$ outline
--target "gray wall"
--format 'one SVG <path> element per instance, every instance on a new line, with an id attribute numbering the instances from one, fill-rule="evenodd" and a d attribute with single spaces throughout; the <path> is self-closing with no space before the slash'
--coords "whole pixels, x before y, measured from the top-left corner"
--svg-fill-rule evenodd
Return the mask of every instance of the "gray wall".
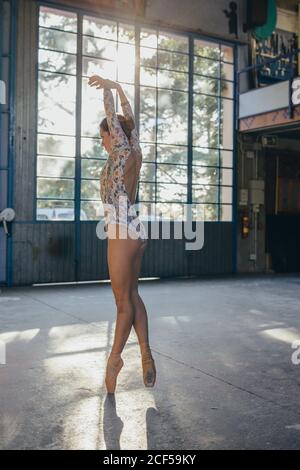
<path id="1" fill-rule="evenodd" d="M 217 35 L 232 39 L 235 37 L 229 34 L 228 25 L 228 20 L 223 12 L 224 9 L 229 10 L 229 1 L 227 0 L 163 0 L 147 0 L 146 16 L 148 20 L 160 21 L 185 28 L 201 31 L 207 34 Z M 245 35 L 242 31 L 242 25 L 244 21 L 245 7 L 245 0 L 237 0 L 238 5 L 239 23 L 239 39 L 245 39 Z"/>

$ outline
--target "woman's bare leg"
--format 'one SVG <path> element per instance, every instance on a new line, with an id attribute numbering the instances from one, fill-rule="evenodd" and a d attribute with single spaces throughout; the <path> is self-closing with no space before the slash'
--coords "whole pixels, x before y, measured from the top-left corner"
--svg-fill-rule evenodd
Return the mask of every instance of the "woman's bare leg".
<path id="1" fill-rule="evenodd" d="M 153 387 L 156 380 L 156 371 L 155 362 L 152 355 L 149 343 L 148 318 L 146 309 L 143 301 L 138 292 L 138 281 L 143 255 L 146 247 L 146 243 L 143 243 L 137 253 L 134 264 L 133 269 L 135 272 L 135 283 L 133 289 L 132 295 L 134 306 L 135 315 L 133 324 L 138 338 L 142 359 L 143 377 L 144 383 L 146 387 Z"/>
<path id="2" fill-rule="evenodd" d="M 142 261 L 144 253 L 146 247 L 146 243 L 143 243 L 137 253 L 135 258 L 133 267 L 134 273 L 134 285 L 132 295 L 134 306 L 135 313 L 133 325 L 141 348 L 141 350 L 144 346 L 149 344 L 149 339 L 148 318 L 146 309 L 143 301 L 139 294 L 138 289 L 138 280 L 141 268 Z"/>
<path id="3" fill-rule="evenodd" d="M 135 274 L 133 266 L 137 251 L 139 248 L 139 241 L 128 238 L 124 240 L 120 239 L 108 239 L 108 260 L 109 274 L 117 308 L 117 318 L 113 344 L 112 349 L 112 354 L 117 356 L 121 354 L 129 336 L 134 320 L 134 306 L 132 294 L 135 283 Z"/>
<path id="4" fill-rule="evenodd" d="M 132 299 L 132 288 L 135 283 L 134 276 L 134 272 L 132 268 L 136 252 L 139 246 L 138 240 L 127 239 L 123 240 L 118 238 L 108 238 L 108 265 L 112 288 L 114 294 L 117 307 L 117 317 L 113 344 L 111 352 L 107 362 L 105 381 L 108 393 L 114 393 L 118 374 L 123 366 L 123 362 L 121 354 L 126 343 L 131 330 L 134 319 L 134 305 Z"/>

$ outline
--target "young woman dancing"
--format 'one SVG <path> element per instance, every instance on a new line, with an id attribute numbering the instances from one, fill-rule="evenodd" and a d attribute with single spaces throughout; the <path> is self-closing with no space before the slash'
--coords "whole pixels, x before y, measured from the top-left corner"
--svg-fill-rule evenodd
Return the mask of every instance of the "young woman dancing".
<path id="1" fill-rule="evenodd" d="M 106 116 L 100 124 L 100 136 L 104 147 L 108 154 L 108 158 L 102 170 L 100 177 L 101 197 L 105 209 L 105 226 L 108 238 L 107 258 L 110 278 L 117 309 L 117 317 L 113 345 L 107 362 L 105 382 L 108 393 L 114 393 L 116 386 L 117 377 L 124 364 L 121 355 L 133 325 L 139 342 L 142 361 L 143 379 L 146 387 L 153 387 L 156 379 L 156 369 L 149 344 L 148 321 L 146 309 L 138 291 L 138 280 L 143 256 L 147 243 L 147 237 L 145 228 L 135 212 L 134 206 L 139 175 L 142 162 L 142 154 L 135 125 L 133 112 L 121 86 L 118 82 L 104 79 L 96 74 L 89 78 L 89 85 L 98 89 L 103 88 L 104 104 Z M 119 96 L 124 116 L 116 113 L 111 89 L 117 89 Z"/>

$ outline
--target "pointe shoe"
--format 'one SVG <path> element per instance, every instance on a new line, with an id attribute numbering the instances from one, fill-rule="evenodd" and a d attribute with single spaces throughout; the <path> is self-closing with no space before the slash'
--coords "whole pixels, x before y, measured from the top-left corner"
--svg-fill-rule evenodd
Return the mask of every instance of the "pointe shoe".
<path id="1" fill-rule="evenodd" d="M 106 385 L 107 393 L 113 394 L 115 391 L 117 379 L 117 377 L 124 364 L 124 363 L 121 357 L 120 357 L 118 362 L 114 364 L 109 357 L 106 368 L 106 372 L 105 383 Z"/>
<path id="2" fill-rule="evenodd" d="M 153 358 L 148 356 L 143 358 L 142 357 L 143 377 L 144 383 L 146 387 L 153 387 L 155 383 L 156 379 L 156 371 L 155 362 Z"/>

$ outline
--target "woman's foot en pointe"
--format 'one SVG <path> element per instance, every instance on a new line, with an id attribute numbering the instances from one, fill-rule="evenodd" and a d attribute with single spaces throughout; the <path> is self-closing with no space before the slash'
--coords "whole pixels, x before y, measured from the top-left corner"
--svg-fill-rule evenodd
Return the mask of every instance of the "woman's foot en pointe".
<path id="1" fill-rule="evenodd" d="M 117 377 L 124 364 L 124 363 L 120 355 L 116 356 L 110 356 L 107 362 L 106 371 L 105 383 L 106 385 L 107 393 L 112 394 L 115 392 L 117 380 Z"/>
<path id="2" fill-rule="evenodd" d="M 156 379 L 156 371 L 155 362 L 152 356 L 150 348 L 146 348 L 146 349 L 142 350 L 142 360 L 143 376 L 143 380 L 146 387 L 153 387 L 155 383 Z"/>
<path id="3" fill-rule="evenodd" d="M 153 358 L 152 359 L 148 358 L 150 359 L 142 359 L 143 373 L 143 377 L 144 383 L 146 387 L 153 387 L 155 383 L 156 379 L 156 373 L 155 362 Z"/>

